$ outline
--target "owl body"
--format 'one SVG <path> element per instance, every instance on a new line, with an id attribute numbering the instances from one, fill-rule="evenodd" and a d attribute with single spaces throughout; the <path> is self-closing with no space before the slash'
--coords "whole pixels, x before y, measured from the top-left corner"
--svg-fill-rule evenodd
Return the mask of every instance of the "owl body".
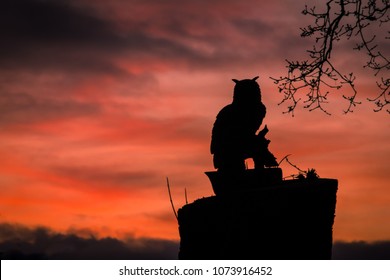
<path id="1" fill-rule="evenodd" d="M 214 156 L 213 160 L 215 168 L 219 170 L 245 170 L 245 159 L 254 157 L 255 155 L 258 142 L 256 133 L 261 125 L 266 113 L 266 109 L 264 105 L 261 101 L 261 94 L 259 86 L 256 81 L 257 77 L 250 80 L 248 79 L 239 81 L 233 80 L 236 84 L 234 89 L 233 102 L 222 109 L 218 114 L 212 130 L 211 152 Z"/>

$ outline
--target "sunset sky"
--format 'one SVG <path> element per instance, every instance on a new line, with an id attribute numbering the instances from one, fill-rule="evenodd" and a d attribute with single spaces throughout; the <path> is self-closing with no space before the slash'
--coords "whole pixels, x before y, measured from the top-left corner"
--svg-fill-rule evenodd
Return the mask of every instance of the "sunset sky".
<path id="1" fill-rule="evenodd" d="M 353 42 L 341 42 L 336 48 L 335 62 L 347 73 L 354 72 L 357 76 L 358 99 L 363 103 L 348 115 L 342 114 L 348 105 L 338 91 L 331 95 L 326 107 L 331 117 L 320 111 L 309 112 L 299 107 L 293 116 L 284 113 L 288 104 L 277 105 L 283 98 L 270 78 L 286 75 L 285 59 L 304 58 L 313 41 L 300 37 L 300 29 L 312 20 L 301 13 L 304 6 L 321 2 L 312 0 L 239 1 L 235 0 L 147 0 L 112 1 L 72 0 L 45 1 L 41 0 L 4 0 L 0 12 L 0 135 L 0 222 L 29 227 L 43 226 L 57 232 L 82 234 L 91 232 L 101 236 L 179 240 L 177 224 L 170 205 L 165 178 L 169 177 L 174 204 L 178 209 L 185 204 L 185 188 L 190 202 L 214 194 L 204 171 L 214 170 L 209 149 L 212 125 L 219 110 L 231 102 L 234 83 L 231 79 L 259 78 L 263 101 L 268 110 L 264 122 L 269 128 L 270 149 L 279 160 L 291 153 L 289 159 L 302 169 L 315 168 L 321 178 L 337 178 L 339 185 L 333 240 L 354 241 L 390 240 L 390 115 L 385 111 L 374 113 L 375 106 L 365 100 L 378 92 L 372 72 L 363 68 L 365 54 L 352 50 Z M 284 161 L 281 166 L 285 177 L 298 172 Z"/>

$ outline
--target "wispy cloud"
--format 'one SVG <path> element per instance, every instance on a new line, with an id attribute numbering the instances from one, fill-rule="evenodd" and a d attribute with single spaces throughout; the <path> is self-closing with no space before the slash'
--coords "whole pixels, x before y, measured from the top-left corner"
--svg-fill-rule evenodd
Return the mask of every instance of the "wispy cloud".
<path id="1" fill-rule="evenodd" d="M 80 102 L 72 99 L 63 100 L 44 98 L 27 93 L 11 93 L 3 92 L 0 98 L 0 123 L 9 125 L 12 124 L 22 124 L 26 125 L 38 122 L 42 122 L 48 120 L 59 120 L 84 116 L 92 116 L 101 112 L 101 107 L 99 104 L 93 103 Z"/>

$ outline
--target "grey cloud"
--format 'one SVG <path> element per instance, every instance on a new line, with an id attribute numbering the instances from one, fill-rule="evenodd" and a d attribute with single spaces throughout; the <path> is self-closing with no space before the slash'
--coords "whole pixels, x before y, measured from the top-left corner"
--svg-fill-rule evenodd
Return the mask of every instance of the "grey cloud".
<path id="1" fill-rule="evenodd" d="M 232 21 L 233 25 L 241 32 L 245 33 L 251 36 L 258 37 L 262 37 L 267 34 L 271 34 L 275 31 L 273 26 L 261 20 L 249 19 L 236 19 Z"/>
<path id="2" fill-rule="evenodd" d="M 1 11 L 2 15 L 1 19 L 2 27 L 1 32 L 9 38 L 14 39 L 14 42 L 23 42 L 23 40 L 29 40 L 42 43 L 55 44 L 67 43 L 72 41 L 83 42 L 94 42 L 100 44 L 111 42 L 117 39 L 113 36 L 110 31 L 112 27 L 109 23 L 90 14 L 86 11 L 80 10 L 68 5 L 66 1 L 53 1 L 35 0 L 31 1 L 21 0 L 13 1 L 7 0 L 3 2 Z"/>
<path id="3" fill-rule="evenodd" d="M 263 35 L 272 29 L 260 20 L 239 18 L 240 15 L 224 14 L 216 11 L 225 4 L 221 3 L 214 4 L 200 3 L 195 6 L 198 10 L 188 3 L 182 5 L 178 15 L 176 7 L 168 17 L 166 14 L 170 8 L 178 3 L 170 1 L 162 5 L 161 2 L 133 3 L 133 5 L 144 5 L 146 9 L 152 8 L 153 16 L 132 15 L 123 22 L 117 22 L 114 17 L 96 9 L 73 5 L 65 1 L 23 0 L 16 1 L 6 0 L 0 11 L 0 31 L 3 41 L 0 47 L 0 62 L 10 69 L 24 68 L 36 71 L 50 69 L 65 71 L 70 74 L 89 71 L 94 73 L 99 72 L 109 73 L 116 76 L 126 74 L 126 70 L 121 68 L 116 61 L 119 57 L 133 64 L 144 63 L 145 59 L 156 60 L 176 67 L 181 66 L 192 68 L 215 68 L 232 65 L 238 62 L 253 61 L 253 57 L 257 59 L 269 57 L 268 50 L 262 49 Z M 244 38 L 239 42 L 226 28 L 232 20 L 236 28 L 252 41 L 258 40 L 260 46 L 255 50 L 246 44 Z M 120 3 L 115 8 L 132 9 L 132 5 Z M 119 30 L 120 24 L 124 24 L 127 28 Z M 165 8 L 165 14 L 159 9 Z M 200 44 L 204 48 L 197 48 Z"/>
<path id="4" fill-rule="evenodd" d="M 0 224 L 0 255 L 1 259 L 49 259 L 76 260 L 90 259 L 105 260 L 127 260 L 138 259 L 142 260 L 153 259 L 177 259 L 178 247 L 178 243 L 174 241 L 148 238 L 128 238 L 124 240 L 109 237 L 103 238 L 97 238 L 92 235 L 88 237 L 81 237 L 73 233 L 65 234 L 54 232 L 47 228 L 29 228 L 20 225 L 4 224 Z"/>
<path id="5" fill-rule="evenodd" d="M 43 98 L 39 98 L 33 95 L 26 93 L 11 93 L 3 92 L 0 96 L 0 123 L 21 123 L 27 124 L 44 120 L 53 119 L 74 117 L 86 115 L 92 115 L 98 113 L 101 109 L 99 105 L 95 103 L 83 103 L 69 99 L 60 101 L 58 100 Z"/>
<path id="6" fill-rule="evenodd" d="M 109 72 L 117 75 L 126 72 L 110 60 L 114 57 L 127 52 L 136 56 L 140 53 L 172 57 L 176 55 L 189 55 L 188 49 L 170 40 L 149 35 L 141 30 L 136 30 L 128 34 L 120 34 L 113 22 L 98 16 L 93 10 L 82 9 L 68 4 L 64 1 L 21 0 L 17 1 L 5 1 L 0 12 L 0 32 L 2 39 L 0 61 L 10 69 L 21 67 L 37 70 L 42 69 L 55 69 L 79 71 L 86 70 L 97 72 Z"/>
<path id="7" fill-rule="evenodd" d="M 333 246 L 332 258 L 336 260 L 390 260 L 390 240 L 382 240 L 384 241 L 368 242 L 361 241 L 351 242 L 335 242 Z"/>
<path id="8" fill-rule="evenodd" d="M 0 34 L 2 38 L 2 43 L 0 47 L 0 61 L 6 69 L 25 68 L 37 71 L 41 69 L 61 69 L 74 70 L 87 69 L 91 71 L 120 73 L 124 71 L 105 58 L 99 56 L 103 50 L 117 51 L 125 48 L 121 38 L 114 31 L 113 24 L 96 16 L 93 12 L 80 9 L 68 5 L 66 1 L 22 0 L 15 1 L 5 0 L 0 11 Z"/>

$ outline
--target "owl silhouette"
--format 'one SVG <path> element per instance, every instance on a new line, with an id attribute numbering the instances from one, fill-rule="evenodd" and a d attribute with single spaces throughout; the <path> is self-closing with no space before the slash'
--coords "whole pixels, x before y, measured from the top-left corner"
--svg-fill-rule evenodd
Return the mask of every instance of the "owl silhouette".
<path id="1" fill-rule="evenodd" d="M 212 130 L 212 136 L 210 150 L 213 155 L 213 159 L 214 167 L 219 170 L 231 171 L 236 170 L 245 170 L 245 160 L 249 158 L 253 158 L 255 163 L 255 168 L 277 165 L 275 158 L 268 150 L 269 140 L 265 139 L 265 135 L 268 131 L 267 126 L 258 134 L 256 134 L 260 127 L 266 114 L 266 108 L 261 100 L 261 91 L 259 85 L 256 81 L 258 76 L 252 79 L 237 80 L 233 79 L 235 83 L 232 103 L 224 107 L 218 114 Z"/>

